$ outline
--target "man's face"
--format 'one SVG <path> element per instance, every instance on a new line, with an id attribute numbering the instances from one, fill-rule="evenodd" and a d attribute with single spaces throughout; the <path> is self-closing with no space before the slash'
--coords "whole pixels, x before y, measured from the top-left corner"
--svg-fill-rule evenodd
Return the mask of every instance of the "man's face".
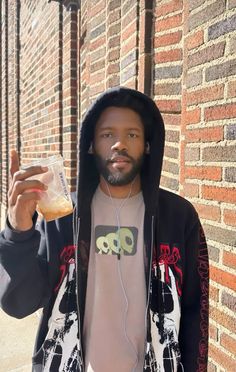
<path id="1" fill-rule="evenodd" d="M 140 116 L 134 111 L 128 108 L 110 107 L 103 111 L 95 127 L 94 141 L 93 145 L 94 149 L 94 154 L 99 173 L 109 183 L 114 186 L 122 186 L 131 183 L 140 171 L 144 156 L 145 142 L 143 125 Z"/>

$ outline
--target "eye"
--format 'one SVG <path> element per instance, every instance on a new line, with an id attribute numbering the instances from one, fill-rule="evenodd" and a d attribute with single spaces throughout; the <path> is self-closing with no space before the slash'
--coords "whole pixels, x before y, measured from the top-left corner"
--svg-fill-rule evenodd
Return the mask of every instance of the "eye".
<path id="1" fill-rule="evenodd" d="M 103 138 L 112 138 L 113 136 L 114 135 L 110 132 L 106 132 L 108 133 L 102 133 L 101 136 Z"/>
<path id="2" fill-rule="evenodd" d="M 135 138 L 133 139 L 138 138 L 138 135 L 136 133 L 132 133 L 132 132 L 128 134 L 129 139 L 130 138 Z"/>

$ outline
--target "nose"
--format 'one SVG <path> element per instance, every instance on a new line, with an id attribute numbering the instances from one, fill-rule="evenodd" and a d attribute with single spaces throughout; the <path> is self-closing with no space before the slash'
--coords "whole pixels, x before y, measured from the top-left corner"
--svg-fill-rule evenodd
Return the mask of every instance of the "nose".
<path id="1" fill-rule="evenodd" d="M 127 152 L 127 145 L 125 140 L 121 138 L 118 139 L 117 138 L 114 144 L 113 144 L 111 148 L 113 152 L 114 151 L 119 151 L 126 150 Z"/>

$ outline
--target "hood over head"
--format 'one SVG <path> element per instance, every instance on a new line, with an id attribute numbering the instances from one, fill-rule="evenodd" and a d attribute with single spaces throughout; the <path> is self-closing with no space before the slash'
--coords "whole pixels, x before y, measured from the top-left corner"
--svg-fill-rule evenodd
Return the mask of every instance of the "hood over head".
<path id="1" fill-rule="evenodd" d="M 163 158 L 165 133 L 163 120 L 159 111 L 153 100 L 141 92 L 131 89 L 123 87 L 116 87 L 108 90 L 99 96 L 88 110 L 82 122 L 80 134 L 79 147 L 78 172 L 77 189 L 77 215 L 81 216 L 86 210 L 90 204 L 93 195 L 99 183 L 99 175 L 93 154 L 89 154 L 89 149 L 94 136 L 94 132 L 95 126 L 102 112 L 107 108 L 113 106 L 130 108 L 137 112 L 140 116 L 144 125 L 145 141 L 150 143 L 150 153 L 145 155 L 141 171 L 141 182 L 146 211 L 154 215 L 158 201 L 158 192 Z M 135 109 L 132 102 L 136 100 Z M 123 104 L 118 104 L 121 98 Z"/>

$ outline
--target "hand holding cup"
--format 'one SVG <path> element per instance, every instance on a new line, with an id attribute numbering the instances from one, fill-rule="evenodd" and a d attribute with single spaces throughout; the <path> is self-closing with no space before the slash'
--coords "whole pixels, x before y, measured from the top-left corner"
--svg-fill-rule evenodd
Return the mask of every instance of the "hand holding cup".
<path id="1" fill-rule="evenodd" d="M 37 204 L 40 199 L 40 194 L 48 188 L 45 184 L 36 179 L 27 179 L 30 177 L 41 174 L 48 172 L 48 167 L 43 167 L 39 165 L 29 167 L 25 169 L 19 170 L 19 160 L 18 153 L 13 149 L 10 154 L 10 172 L 11 180 L 9 189 L 8 194 L 8 218 L 10 223 L 13 228 L 19 231 L 26 231 L 32 227 L 33 223 L 32 218 L 35 212 Z"/>

